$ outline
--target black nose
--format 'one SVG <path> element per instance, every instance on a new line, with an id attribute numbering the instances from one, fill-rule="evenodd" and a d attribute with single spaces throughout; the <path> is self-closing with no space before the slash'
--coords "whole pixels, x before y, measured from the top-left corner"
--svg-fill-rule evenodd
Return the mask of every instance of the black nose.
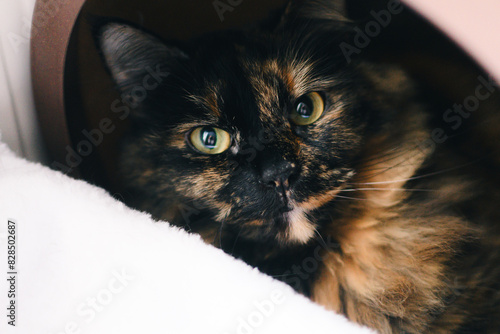
<path id="1" fill-rule="evenodd" d="M 283 161 L 275 162 L 270 162 L 264 165 L 261 172 L 262 183 L 270 187 L 282 188 L 288 189 L 293 181 L 298 169 L 295 163 L 287 161 Z"/>

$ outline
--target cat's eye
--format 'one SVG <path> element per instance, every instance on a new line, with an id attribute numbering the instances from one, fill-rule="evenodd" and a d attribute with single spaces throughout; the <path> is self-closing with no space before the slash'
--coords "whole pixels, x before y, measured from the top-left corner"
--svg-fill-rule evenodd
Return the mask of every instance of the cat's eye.
<path id="1" fill-rule="evenodd" d="M 189 134 L 189 140 L 191 144 L 195 149 L 201 153 L 206 154 L 214 155 L 219 154 L 227 150 L 231 145 L 231 135 L 227 132 L 221 129 L 214 127 L 205 126 L 196 128 Z"/>
<path id="2" fill-rule="evenodd" d="M 292 121 L 297 125 L 308 125 L 313 123 L 317 121 L 321 116 L 323 114 L 325 105 L 322 96 L 316 92 L 312 92 L 301 97 L 296 101 L 290 117 Z"/>

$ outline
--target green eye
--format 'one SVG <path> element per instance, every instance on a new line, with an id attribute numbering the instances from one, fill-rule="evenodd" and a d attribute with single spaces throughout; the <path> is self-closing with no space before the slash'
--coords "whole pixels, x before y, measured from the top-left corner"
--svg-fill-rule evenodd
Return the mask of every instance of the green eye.
<path id="1" fill-rule="evenodd" d="M 296 101 L 294 108 L 291 114 L 291 120 L 297 125 L 308 125 L 313 123 L 320 118 L 324 111 L 324 103 L 323 99 L 320 94 L 316 92 L 312 92 L 301 97 Z"/>
<path id="2" fill-rule="evenodd" d="M 231 145 L 231 135 L 227 132 L 221 129 L 213 127 L 209 127 L 200 127 L 196 128 L 191 132 L 189 136 L 189 140 L 192 145 L 195 149 L 201 153 L 214 155 L 219 154 L 227 150 Z"/>

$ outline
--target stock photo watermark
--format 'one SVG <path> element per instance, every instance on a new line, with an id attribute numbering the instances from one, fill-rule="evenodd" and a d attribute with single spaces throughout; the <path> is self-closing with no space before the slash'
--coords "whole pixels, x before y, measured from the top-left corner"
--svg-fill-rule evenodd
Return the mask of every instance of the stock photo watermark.
<path id="1" fill-rule="evenodd" d="M 246 140 L 239 143 L 235 149 L 237 150 L 237 154 L 241 157 L 244 162 L 250 163 L 256 159 L 258 155 L 258 153 L 264 150 L 268 144 L 272 143 L 275 139 L 275 134 L 269 130 L 263 129 L 253 136 L 249 136 Z M 205 209 L 207 209 L 206 205 L 197 201 L 193 201 L 188 204 L 186 203 L 179 204 L 177 207 L 188 229 L 190 230 L 191 216 L 199 214 Z M 243 171 L 241 162 L 233 160 L 228 162 L 228 170 L 232 170 L 231 174 L 234 176 L 240 175 Z"/>
<path id="2" fill-rule="evenodd" d="M 265 323 L 265 319 L 271 317 L 275 313 L 277 306 L 283 304 L 286 299 L 284 293 L 280 290 L 276 289 L 270 292 L 269 298 L 258 301 L 253 302 L 254 309 L 245 316 L 238 316 L 236 320 L 237 321 L 236 330 L 229 332 L 225 332 L 222 334 L 250 334 L 255 333 L 257 329 Z"/>
<path id="3" fill-rule="evenodd" d="M 353 55 L 358 55 L 371 43 L 372 39 L 380 35 L 382 29 L 388 27 L 392 20 L 393 16 L 399 14 L 404 10 L 404 6 L 402 5 L 400 0 L 390 0 L 387 5 L 387 9 L 383 9 L 377 12 L 371 9 L 370 14 L 374 19 L 366 23 L 363 30 L 357 26 L 352 30 L 356 33 L 351 44 L 343 41 L 339 46 L 348 64 L 351 63 Z"/>
<path id="4" fill-rule="evenodd" d="M 8 303 L 7 308 L 7 324 L 14 327 L 16 326 L 17 316 L 18 287 L 18 264 L 16 255 L 18 250 L 18 225 L 16 221 L 12 219 L 7 219 L 7 235 L 6 239 L 7 253 L 7 258 L 6 262 L 7 266 L 7 292 Z"/>
<path id="5" fill-rule="evenodd" d="M 300 290 L 302 280 L 310 279 L 318 269 L 323 259 L 322 253 L 325 251 L 329 252 L 337 250 L 341 246 L 332 239 L 328 238 L 314 248 L 311 256 L 304 258 L 299 265 L 292 265 L 290 269 L 284 272 L 281 280 L 289 285 L 296 290 Z M 275 313 L 277 306 L 283 303 L 285 299 L 283 292 L 279 290 L 272 290 L 270 297 L 271 298 L 253 302 L 254 310 L 245 316 L 238 316 L 236 331 L 232 332 L 225 332 L 224 334 L 234 333 L 239 334 L 252 334 L 265 323 L 265 319 L 270 317 Z"/>
<path id="6" fill-rule="evenodd" d="M 479 83 L 476 87 L 473 94 L 466 97 L 463 102 L 458 104 L 456 103 L 444 112 L 442 118 L 445 124 L 449 126 L 450 131 L 442 127 L 437 127 L 432 130 L 430 138 L 420 144 L 419 147 L 423 150 L 429 150 L 434 151 L 437 145 L 446 142 L 450 137 L 452 132 L 457 131 L 462 125 L 465 119 L 468 119 L 472 114 L 474 112 L 478 110 L 482 102 L 491 97 L 494 92 L 498 89 L 498 84 L 491 75 L 487 78 L 480 76 L 477 79 Z"/>
<path id="7" fill-rule="evenodd" d="M 104 117 L 99 123 L 98 127 L 90 130 L 83 130 L 82 135 L 87 139 L 82 139 L 75 145 L 76 150 L 70 146 L 66 146 L 66 154 L 64 163 L 55 161 L 50 165 L 53 169 L 61 171 L 67 174 L 82 163 L 84 158 L 92 154 L 95 148 L 99 146 L 103 142 L 105 135 L 113 133 L 116 129 L 116 126 L 110 118 Z M 117 114 L 119 119 L 123 121 L 128 118 L 133 109 L 136 109 L 147 97 L 149 93 L 159 87 L 159 86 L 168 75 L 168 72 L 163 72 L 159 64 L 155 68 L 149 67 L 145 68 L 146 75 L 144 76 L 141 84 L 135 86 L 127 93 L 125 93 L 111 103 L 110 109 L 113 113 Z"/>
<path id="8" fill-rule="evenodd" d="M 316 246 L 313 251 L 312 255 L 304 258 L 299 265 L 294 264 L 291 268 L 283 273 L 282 281 L 286 283 L 292 287 L 297 291 L 301 288 L 302 281 L 310 279 L 317 271 L 320 265 L 323 261 L 323 252 L 333 252 L 340 248 L 340 244 L 328 236 L 324 241 Z"/>
<path id="9" fill-rule="evenodd" d="M 242 0 L 216 0 L 212 2 L 212 4 L 221 22 L 225 21 L 224 14 L 224 13 L 229 12 L 231 12 L 244 1 Z"/>
<path id="10" fill-rule="evenodd" d="M 21 48 L 30 43 L 30 39 L 36 37 L 43 28 L 47 25 L 48 21 L 57 15 L 62 6 L 66 6 L 69 0 L 43 0 L 37 2 L 38 11 L 34 13 L 32 20 L 27 17 L 23 17 L 21 29 L 18 33 L 14 32 L 7 32 L 7 39 L 16 53 L 19 53 Z"/>
<path id="11" fill-rule="evenodd" d="M 81 333 L 84 326 L 89 324 L 102 312 L 110 305 L 118 294 L 122 293 L 125 289 L 135 278 L 123 268 L 120 270 L 113 270 L 111 273 L 112 277 L 107 282 L 104 288 L 99 290 L 93 295 L 88 297 L 76 306 L 76 315 L 78 316 L 78 320 L 70 321 L 65 324 L 62 329 L 49 334 L 74 334 Z"/>

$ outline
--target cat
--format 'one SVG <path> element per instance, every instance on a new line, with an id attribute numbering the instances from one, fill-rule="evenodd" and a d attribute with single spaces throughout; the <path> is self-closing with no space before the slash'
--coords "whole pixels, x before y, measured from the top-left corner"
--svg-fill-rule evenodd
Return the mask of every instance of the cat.
<path id="1" fill-rule="evenodd" d="M 283 281 L 316 302 L 380 333 L 497 333 L 500 329 L 499 310 L 500 258 L 496 180 L 488 179 L 488 163 L 474 163 L 457 153 L 450 140 L 443 144 L 434 128 L 432 108 L 422 100 L 417 84 L 398 66 L 365 60 L 362 53 L 349 63 L 338 45 L 353 38 L 352 23 L 345 12 L 345 3 L 339 0 L 293 1 L 261 27 L 242 31 L 215 32 L 186 43 L 166 42 L 139 27 L 114 19 L 104 20 L 94 28 L 96 42 L 106 66 L 121 93 L 136 109 L 132 115 L 133 127 L 124 140 L 121 165 L 123 179 L 131 196 L 130 205 L 202 236 L 204 240 Z M 152 74 L 160 84 L 151 85 Z"/>

